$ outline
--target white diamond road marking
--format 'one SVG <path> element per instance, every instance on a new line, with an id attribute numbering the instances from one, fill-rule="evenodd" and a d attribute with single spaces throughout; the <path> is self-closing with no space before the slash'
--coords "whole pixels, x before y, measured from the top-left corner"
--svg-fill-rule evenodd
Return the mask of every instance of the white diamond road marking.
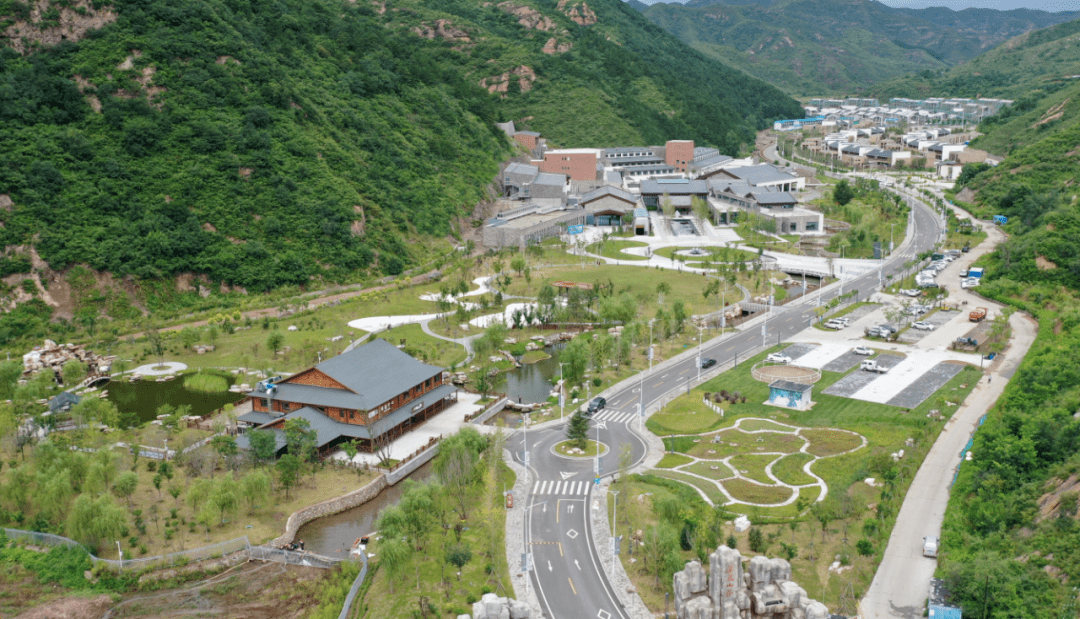
<path id="1" fill-rule="evenodd" d="M 611 614 L 610 612 L 601 609 L 598 613 L 598 618 L 601 619 L 610 619 L 612 615 Z"/>
<path id="2" fill-rule="evenodd" d="M 571 539 L 575 539 L 579 535 L 576 530 L 572 529 L 571 529 L 567 532 L 567 536 L 571 538 Z"/>

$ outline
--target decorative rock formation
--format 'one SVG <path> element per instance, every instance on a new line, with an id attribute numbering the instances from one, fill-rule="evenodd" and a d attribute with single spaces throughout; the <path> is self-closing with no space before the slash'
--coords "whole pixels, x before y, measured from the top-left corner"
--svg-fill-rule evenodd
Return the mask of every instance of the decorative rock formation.
<path id="1" fill-rule="evenodd" d="M 823 603 L 809 599 L 805 591 L 791 580 L 791 565 L 783 559 L 769 559 L 762 556 L 754 557 L 744 569 L 742 556 L 738 551 L 721 545 L 716 551 L 710 554 L 708 571 L 696 560 L 687 563 L 683 571 L 676 573 L 673 580 L 675 606 L 678 619 L 828 619 L 829 611 Z"/>
<path id="2" fill-rule="evenodd" d="M 456 619 L 529 619 L 530 613 L 526 603 L 488 593 L 484 595 L 480 601 L 474 603 L 472 607 L 472 615 L 459 615 Z"/>

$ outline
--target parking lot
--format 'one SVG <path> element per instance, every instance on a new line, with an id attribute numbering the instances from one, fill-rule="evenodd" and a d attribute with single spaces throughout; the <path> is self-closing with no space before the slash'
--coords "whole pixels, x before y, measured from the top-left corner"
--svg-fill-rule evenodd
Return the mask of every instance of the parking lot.
<path id="1" fill-rule="evenodd" d="M 934 325 L 934 330 L 925 330 L 913 328 L 909 328 L 898 336 L 898 341 L 904 343 L 913 344 L 919 342 L 932 332 L 942 327 L 955 317 L 955 313 L 951 312 L 938 311 L 929 315 L 919 316 L 906 316 L 907 322 L 924 321 Z"/>

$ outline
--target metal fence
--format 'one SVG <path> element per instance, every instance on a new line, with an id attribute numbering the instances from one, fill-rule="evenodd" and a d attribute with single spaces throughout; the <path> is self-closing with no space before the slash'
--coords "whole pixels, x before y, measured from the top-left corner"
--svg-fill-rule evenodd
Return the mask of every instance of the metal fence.
<path id="1" fill-rule="evenodd" d="M 366 551 L 361 553 L 362 565 L 361 569 L 358 575 L 350 589 L 344 602 L 343 607 L 339 615 L 339 619 L 346 619 L 353 605 L 368 572 L 368 559 L 367 559 Z"/>
<path id="2" fill-rule="evenodd" d="M 261 546 L 251 546 L 249 550 L 249 555 L 252 560 L 270 561 L 292 565 L 329 569 L 342 562 L 342 559 L 332 558 L 307 552 L 300 552 Z"/>

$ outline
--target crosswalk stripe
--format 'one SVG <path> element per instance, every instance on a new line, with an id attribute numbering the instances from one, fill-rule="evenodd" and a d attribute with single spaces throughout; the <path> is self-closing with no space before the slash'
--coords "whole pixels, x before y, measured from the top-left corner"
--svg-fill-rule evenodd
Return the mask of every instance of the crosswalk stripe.
<path id="1" fill-rule="evenodd" d="M 584 494 L 584 491 L 587 487 L 585 482 L 579 482 L 580 486 L 576 491 L 575 494 Z"/>
<path id="2" fill-rule="evenodd" d="M 556 483 L 556 488 L 553 492 L 553 494 L 562 494 L 563 490 L 563 487 L 566 482 L 560 481 Z"/>
<path id="3" fill-rule="evenodd" d="M 541 490 L 540 494 L 548 494 L 548 489 L 550 482 L 546 481 L 545 481 Z"/>
<path id="4" fill-rule="evenodd" d="M 538 491 L 540 487 L 541 483 L 540 481 L 537 481 L 534 486 L 532 492 L 532 494 L 538 494 Z"/>

